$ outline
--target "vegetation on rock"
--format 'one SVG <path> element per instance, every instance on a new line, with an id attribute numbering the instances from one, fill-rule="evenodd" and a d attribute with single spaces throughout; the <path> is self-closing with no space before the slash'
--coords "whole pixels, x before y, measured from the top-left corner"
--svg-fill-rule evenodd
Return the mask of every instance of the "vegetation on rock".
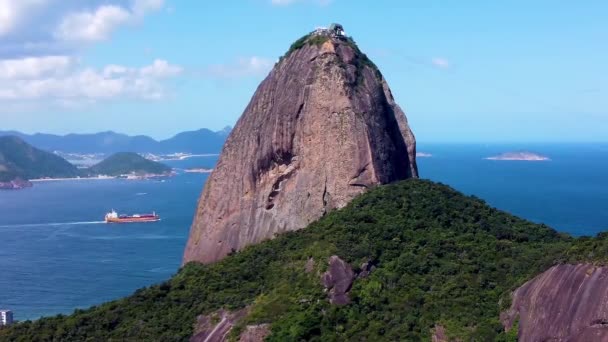
<path id="1" fill-rule="evenodd" d="M 312 35 L 312 33 L 310 33 L 303 36 L 292 43 L 290 47 L 286 53 L 282 56 L 281 56 L 279 60 L 283 60 L 283 59 L 288 57 L 295 51 L 300 49 L 306 45 L 307 41 Z"/>
<path id="2" fill-rule="evenodd" d="M 441 324 L 450 338 L 483 341 L 496 340 L 513 341 L 514 333 L 505 334 L 498 318 L 501 310 L 509 306 L 509 292 L 551 265 L 567 260 L 574 250 L 599 250 L 589 246 L 594 239 L 577 240 L 544 226 L 523 220 L 489 206 L 475 197 L 467 197 L 446 186 L 428 181 L 411 179 L 389 185 L 379 186 L 354 200 L 344 209 L 330 213 L 306 229 L 285 234 L 232 255 L 217 263 L 209 265 L 189 263 L 167 282 L 137 291 L 132 296 L 85 310 L 76 310 L 72 315 L 43 318 L 37 321 L 21 323 L 0 332 L 0 339 L 23 341 L 80 340 L 153 340 L 176 341 L 187 340 L 192 334 L 197 315 L 211 313 L 221 308 L 232 310 L 250 306 L 250 313 L 232 335 L 234 339 L 246 324 L 271 323 L 270 341 L 300 340 L 327 341 L 350 340 L 429 340 L 434 325 Z M 369 262 L 376 266 L 369 276 L 355 280 L 349 295 L 351 303 L 342 307 L 329 304 L 320 279 L 331 255 L 337 255 L 359 271 L 362 263 Z M 313 272 L 304 272 L 309 257 L 315 260 Z"/>

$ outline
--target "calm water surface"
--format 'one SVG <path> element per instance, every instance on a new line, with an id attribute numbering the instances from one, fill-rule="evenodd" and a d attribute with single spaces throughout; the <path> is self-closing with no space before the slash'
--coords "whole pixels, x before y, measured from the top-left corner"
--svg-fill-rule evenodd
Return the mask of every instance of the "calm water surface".
<path id="1" fill-rule="evenodd" d="M 199 194 L 207 176 L 203 174 L 183 174 L 164 181 L 128 181 L 124 180 L 76 181 L 37 183 L 31 190 L 0 192 L 0 307 L 13 309 L 18 320 L 30 319 L 60 313 L 70 313 L 76 308 L 84 308 L 127 295 L 139 288 L 167 279 L 178 269 Z M 557 229 L 576 235 L 592 235 L 608 228 L 608 180 L 608 144 L 548 145 L 517 146 L 513 145 L 461 145 L 419 144 L 418 151 L 432 153 L 432 158 L 418 158 L 421 176 L 450 185 L 461 191 L 483 198 L 491 205 L 536 222 L 543 222 Z M 162 221 L 149 224 L 107 225 L 99 222 L 111 208 L 126 213 L 140 213 L 154 210 L 162 216 Z M 482 158 L 505 152 L 522 149 L 531 150 L 548 156 L 553 160 L 546 162 L 487 161 Z M 209 167 L 215 163 L 216 157 L 169 162 L 173 167 Z"/>

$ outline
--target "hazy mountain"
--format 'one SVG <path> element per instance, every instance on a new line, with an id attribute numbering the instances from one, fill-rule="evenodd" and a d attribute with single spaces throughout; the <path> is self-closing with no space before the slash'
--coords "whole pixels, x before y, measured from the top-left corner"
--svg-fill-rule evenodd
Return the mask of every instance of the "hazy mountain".
<path id="1" fill-rule="evenodd" d="M 169 139 L 158 142 L 159 148 L 156 152 L 161 152 L 165 153 L 178 152 L 203 153 L 219 153 L 221 150 L 230 128 L 215 132 L 205 128 L 195 131 L 182 132 Z"/>
<path id="2" fill-rule="evenodd" d="M 15 131 L 0 131 L 0 136 L 10 135 L 19 137 L 28 143 L 44 150 L 53 151 L 59 151 L 71 153 L 114 153 L 124 151 L 139 152 L 162 153 L 184 152 L 193 153 L 219 153 L 231 127 L 227 127 L 222 130 L 215 132 L 208 129 L 201 129 L 196 131 L 182 132 L 171 138 L 159 141 L 144 135 L 131 136 L 110 131 L 91 134 L 77 134 L 59 135 L 38 133 L 30 135 Z"/>

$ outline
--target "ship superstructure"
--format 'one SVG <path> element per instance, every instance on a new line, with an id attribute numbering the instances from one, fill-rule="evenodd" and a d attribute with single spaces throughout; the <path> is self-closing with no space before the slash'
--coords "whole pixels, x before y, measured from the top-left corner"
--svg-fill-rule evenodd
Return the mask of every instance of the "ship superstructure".
<path id="1" fill-rule="evenodd" d="M 144 214 L 124 215 L 120 215 L 114 210 L 113 210 L 105 215 L 105 223 L 126 223 L 149 222 L 155 222 L 160 220 L 160 216 L 154 212 L 150 214 Z"/>

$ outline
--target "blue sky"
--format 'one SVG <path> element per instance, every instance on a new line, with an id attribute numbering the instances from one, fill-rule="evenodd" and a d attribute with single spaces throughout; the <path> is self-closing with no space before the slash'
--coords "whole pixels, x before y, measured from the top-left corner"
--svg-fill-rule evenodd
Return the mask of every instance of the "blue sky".
<path id="1" fill-rule="evenodd" d="M 204 127 L 218 130 L 236 122 L 259 83 L 279 56 L 283 54 L 294 40 L 317 27 L 339 22 L 381 69 L 399 103 L 404 108 L 419 142 L 608 141 L 608 22 L 608 3 L 601 1 L 570 2 L 566 1 L 451 1 L 253 0 L 211 1 L 162 0 L 99 0 L 66 2 L 58 0 L 0 0 L 0 116 L 2 128 L 33 132 L 69 133 L 113 130 L 130 134 L 147 134 L 157 138 L 168 137 L 180 131 Z"/>

